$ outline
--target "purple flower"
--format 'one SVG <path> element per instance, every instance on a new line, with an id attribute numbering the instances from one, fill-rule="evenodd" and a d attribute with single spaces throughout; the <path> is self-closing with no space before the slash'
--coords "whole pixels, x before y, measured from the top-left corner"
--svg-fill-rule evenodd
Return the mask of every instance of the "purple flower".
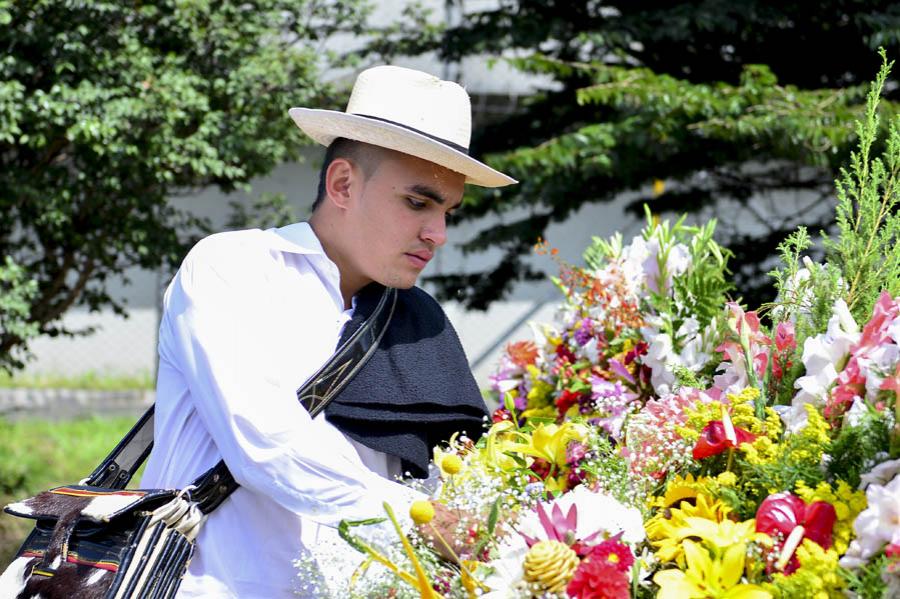
<path id="1" fill-rule="evenodd" d="M 592 326 L 592 321 L 588 318 L 584 318 L 574 332 L 574 338 L 579 346 L 584 346 L 593 337 Z"/>
<path id="2" fill-rule="evenodd" d="M 577 441 L 572 441 L 566 449 L 567 458 L 566 460 L 567 464 L 571 466 L 576 464 L 584 458 L 588 451 L 588 447 L 582 443 Z"/>

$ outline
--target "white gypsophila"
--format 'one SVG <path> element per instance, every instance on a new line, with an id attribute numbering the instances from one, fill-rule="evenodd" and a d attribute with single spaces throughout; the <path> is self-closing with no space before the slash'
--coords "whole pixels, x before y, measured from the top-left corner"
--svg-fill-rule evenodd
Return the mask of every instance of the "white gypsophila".
<path id="1" fill-rule="evenodd" d="M 866 489 L 867 508 L 858 515 L 853 526 L 855 537 L 839 564 L 844 567 L 854 568 L 865 564 L 888 544 L 900 544 L 900 476 L 895 476 L 887 485 L 871 484 Z"/>
<path id="2" fill-rule="evenodd" d="M 838 299 L 833 306 L 833 313 L 828 323 L 826 332 L 806 339 L 804 343 L 802 358 L 806 374 L 795 381 L 795 388 L 799 390 L 792 400 L 790 409 L 781 411 L 782 418 L 787 429 L 794 433 L 806 426 L 807 418 L 804 406 L 809 403 L 817 407 L 823 406 L 828 392 L 838 375 L 837 366 L 845 361 L 852 347 L 860 338 L 859 328 L 853 318 L 844 299 Z"/>
<path id="3" fill-rule="evenodd" d="M 333 598 L 343 598 L 352 596 L 350 585 L 351 575 L 365 562 L 365 556 L 354 549 L 343 540 L 336 529 L 328 527 L 318 527 L 316 541 L 309 544 L 307 555 L 294 561 L 298 579 L 294 594 L 302 597 Z M 384 526 L 379 525 L 351 529 L 353 534 L 362 538 L 370 545 L 389 549 L 400 541 L 395 532 Z M 387 576 L 394 576 L 380 566 L 367 570 L 367 578 L 371 581 L 376 581 Z"/>

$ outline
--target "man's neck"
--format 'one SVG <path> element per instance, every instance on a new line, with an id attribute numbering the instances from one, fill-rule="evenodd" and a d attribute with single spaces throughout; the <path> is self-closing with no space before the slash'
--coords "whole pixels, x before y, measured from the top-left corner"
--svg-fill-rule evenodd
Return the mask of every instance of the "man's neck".
<path id="1" fill-rule="evenodd" d="M 349 266 L 347 261 L 343 259 L 343 254 L 340 250 L 339 244 L 334 241 L 339 235 L 335 228 L 317 217 L 317 213 L 313 213 L 308 222 L 314 233 L 321 244 L 326 256 L 337 266 L 339 274 L 339 284 L 345 310 L 352 308 L 352 298 L 368 283 L 360 278 L 351 275 L 352 270 Z"/>

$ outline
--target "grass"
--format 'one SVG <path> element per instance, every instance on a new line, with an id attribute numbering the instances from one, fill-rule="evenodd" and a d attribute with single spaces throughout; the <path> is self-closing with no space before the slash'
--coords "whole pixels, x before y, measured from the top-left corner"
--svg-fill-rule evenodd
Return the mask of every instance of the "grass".
<path id="1" fill-rule="evenodd" d="M 126 375 L 89 371 L 75 375 L 49 374 L 20 374 L 12 375 L 0 369 L 0 388 L 19 388 L 24 387 L 46 389 L 83 389 L 116 391 L 125 390 L 149 390 L 154 388 L 155 382 L 153 375 L 148 372 L 131 375 Z"/>
<path id="2" fill-rule="evenodd" d="M 38 420 L 24 420 L 13 423 L 0 419 L 0 506 L 27 497 L 46 489 L 65 484 L 74 484 L 91 473 L 94 469 L 131 427 L 137 419 L 129 417 L 98 418 L 53 422 Z M 0 572 L 5 568 L 33 525 L 31 521 L 0 514 Z M 140 471 L 133 481 L 139 481 Z"/>

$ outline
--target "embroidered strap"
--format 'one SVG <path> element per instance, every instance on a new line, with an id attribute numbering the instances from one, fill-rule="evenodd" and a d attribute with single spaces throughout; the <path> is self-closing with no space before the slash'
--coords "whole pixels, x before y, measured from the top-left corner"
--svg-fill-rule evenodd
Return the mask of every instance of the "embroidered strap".
<path id="1" fill-rule="evenodd" d="M 329 359 L 297 392 L 298 398 L 313 418 L 318 415 L 346 385 L 372 355 L 385 332 L 393 314 L 397 298 L 396 289 L 386 288 L 373 312 L 353 335 L 343 343 Z M 153 439 L 154 406 L 151 406 L 107 457 L 82 484 L 122 490 L 152 450 Z M 239 486 L 222 460 L 221 461 L 190 484 L 190 497 L 200 505 L 202 513 L 209 513 Z"/>

